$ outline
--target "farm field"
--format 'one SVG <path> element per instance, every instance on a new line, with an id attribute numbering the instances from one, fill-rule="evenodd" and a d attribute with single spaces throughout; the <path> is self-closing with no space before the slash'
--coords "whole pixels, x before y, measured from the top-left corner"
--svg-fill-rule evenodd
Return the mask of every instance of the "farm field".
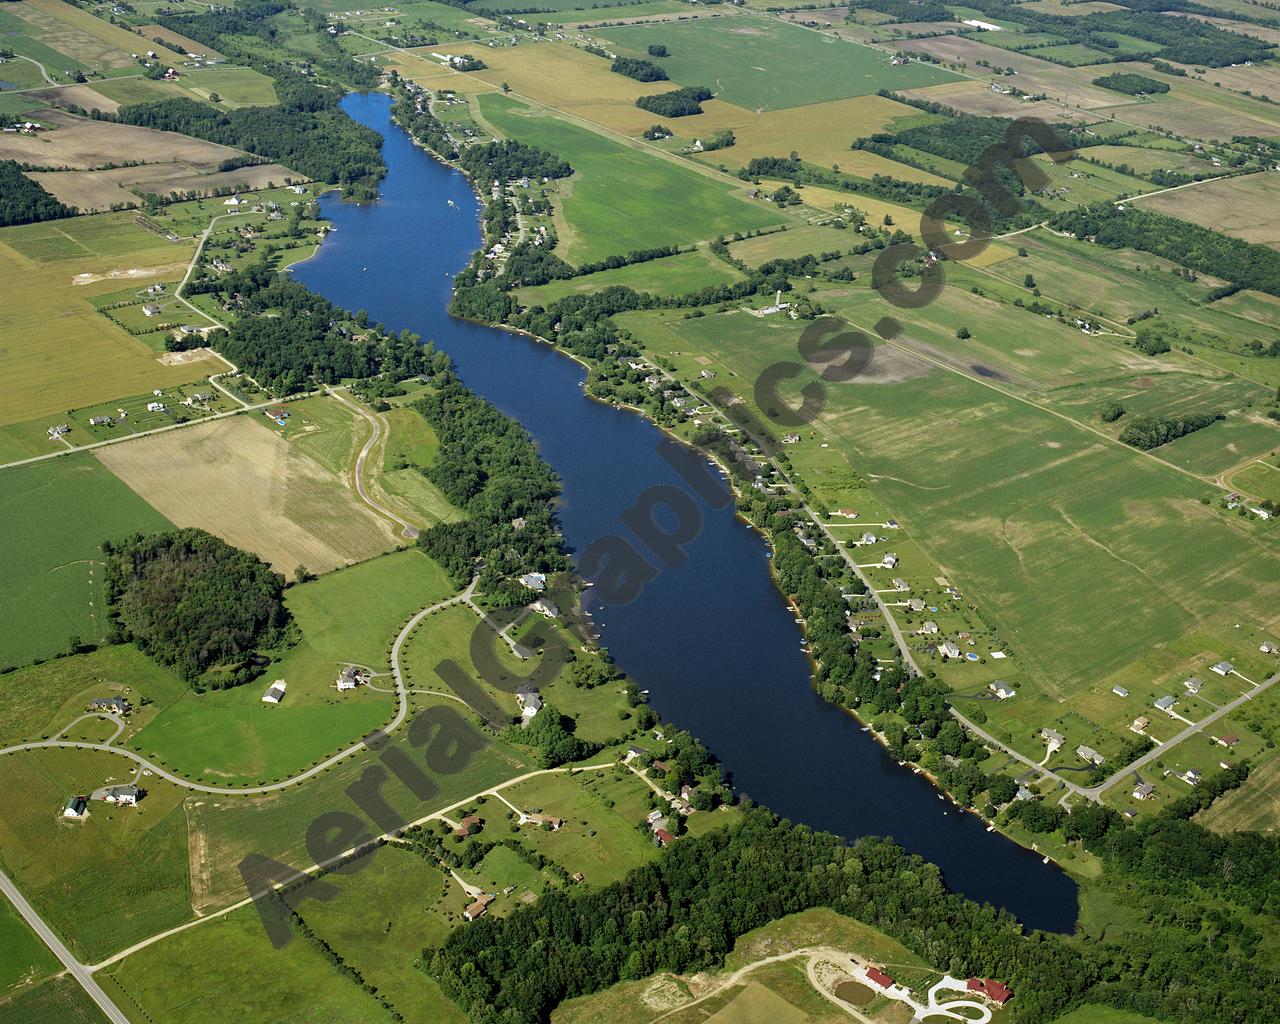
<path id="1" fill-rule="evenodd" d="M 1231 487 L 1258 498 L 1280 502 L 1280 468 L 1274 455 L 1271 459 L 1259 461 L 1231 475 L 1228 482 Z"/>
<path id="2" fill-rule="evenodd" d="M 638 291 L 667 296 L 682 294 L 718 284 L 727 284 L 743 279 L 743 273 L 703 249 L 687 252 L 657 260 L 517 290 L 516 295 L 522 305 L 544 305 L 570 294 L 585 294 L 613 286 L 628 286 Z"/>
<path id="3" fill-rule="evenodd" d="M 1100 145 L 1081 151 L 1081 157 L 1094 158 L 1113 165 L 1126 165 L 1139 174 L 1146 174 L 1156 170 L 1172 170 L 1190 174 L 1210 172 L 1213 167 L 1208 160 L 1189 152 L 1175 151 L 1167 149 L 1147 148 L 1134 145 Z"/>
<path id="4" fill-rule="evenodd" d="M 77 982 L 66 974 L 44 982 L 37 987 L 0 999 L 0 1024 L 102 1024 L 106 1019 Z"/>
<path id="5" fill-rule="evenodd" d="M 814 425 L 819 436 L 846 455 L 936 565 L 977 605 L 1018 655 L 1017 665 L 1037 679 L 1056 700 L 1196 627 L 1207 617 L 1269 607 L 1276 599 L 1277 556 L 1253 526 L 1224 517 L 1198 501 L 1211 489 L 971 378 L 942 370 L 895 343 L 858 383 L 829 389 L 828 409 Z M 748 380 L 795 345 L 793 331 L 736 312 L 694 320 L 661 322 L 660 316 L 630 314 L 622 320 L 659 355 L 676 351 L 711 356 L 712 366 Z M 1045 351 L 1015 368 L 1038 382 L 1061 374 Z M 1048 575 L 1059 581 L 1051 595 L 1031 583 Z M 854 316 L 854 323 L 874 323 L 877 313 L 872 309 Z M 1106 618 L 1095 614 L 1101 602 L 1109 609 Z M 1150 525 L 1140 532 L 1132 528 L 1136 520 Z M 1094 356 L 1104 366 L 1105 351 Z"/>
<path id="6" fill-rule="evenodd" d="M 1011 95 L 993 92 L 984 80 L 965 79 L 957 82 L 905 91 L 904 95 L 910 98 L 943 104 L 963 112 L 981 116 L 997 116 L 1010 117 L 1033 116 L 1049 122 L 1079 122 L 1089 119 L 1083 112 L 1054 100 L 1025 101 Z"/>
<path id="7" fill-rule="evenodd" d="M 676 24 L 633 26 L 606 29 L 603 34 L 624 52 L 642 56 L 650 43 L 666 44 L 672 56 L 658 59 L 673 81 L 685 86 L 707 86 L 728 102 L 750 110 L 778 109 L 875 93 L 879 89 L 901 90 L 952 81 L 952 73 L 918 62 L 893 67 L 883 52 L 821 35 L 782 22 L 746 17 L 731 19 L 702 19 Z"/>
<path id="8" fill-rule="evenodd" d="M 66 57 L 72 64 L 70 69 L 60 62 L 53 66 L 58 70 L 80 69 L 106 72 L 130 69 L 138 67 L 130 54 L 140 50 L 140 40 L 130 32 L 111 24 L 60 0 L 22 0 L 11 8 L 11 13 L 26 24 L 21 34 Z"/>
<path id="9" fill-rule="evenodd" d="M 1205 811 L 1197 815 L 1195 819 L 1198 823 L 1219 833 L 1239 831 L 1273 831 L 1280 822 L 1280 758 L 1271 757 L 1263 766 L 1253 769 L 1248 780 L 1239 788 L 1222 796 Z"/>
<path id="10" fill-rule="evenodd" d="M 412 549 L 387 555 L 289 589 L 285 600 L 302 633 L 302 641 L 267 665 L 259 679 L 239 687 L 202 694 L 188 691 L 129 741 L 135 751 L 180 773 L 211 784 L 240 785 L 279 780 L 302 770 L 381 726 L 395 711 L 387 652 L 398 629 L 414 612 L 449 595 L 450 588 L 441 571 L 422 553 Z M 335 678 L 345 664 L 357 664 L 381 674 L 373 680 L 380 690 L 364 687 L 352 692 L 338 693 Z M 261 703 L 262 692 L 277 678 L 289 684 L 286 698 L 276 707 Z"/>
<path id="11" fill-rule="evenodd" d="M 154 777 L 137 780 L 148 793 L 133 809 L 93 802 L 85 819 L 66 821 L 60 812 L 72 794 L 86 794 L 110 781 L 118 784 L 133 781 L 132 763 L 106 752 L 74 749 L 38 749 L 0 758 L 0 781 L 14 796 L 0 825 L 0 862 L 31 902 L 80 959 L 92 963 L 136 941 L 189 919 L 191 912 L 188 879 L 187 831 L 182 802 L 185 792 Z"/>
<path id="12" fill-rule="evenodd" d="M 538 114 L 505 97 L 486 95 L 479 100 L 483 116 L 510 138 L 553 149 L 576 169 L 573 177 L 557 182 L 556 213 L 566 222 L 560 234 L 566 260 L 581 263 L 642 248 L 704 240 L 726 232 L 751 230 L 786 219 L 783 215 L 750 204 L 731 183 L 703 175 L 677 162 L 626 146 L 552 116 Z"/>
<path id="13" fill-rule="evenodd" d="M 400 511 L 405 517 L 422 525 L 461 520 L 465 516 L 423 473 L 435 462 L 438 445 L 434 432 L 428 423 L 412 408 L 400 407 L 381 414 L 388 432 L 381 451 L 382 464 L 373 484 L 386 504 Z"/>
<path id="14" fill-rule="evenodd" d="M 183 68 L 177 81 L 150 80 L 144 77 L 124 77 L 95 82 L 93 89 L 121 105 L 127 105 L 181 97 L 210 102 L 213 92 L 219 95 L 218 106 L 230 109 L 249 106 L 271 105 L 277 101 L 274 86 L 270 78 L 250 68 L 240 67 L 214 67 L 195 70 Z"/>
<path id="15" fill-rule="evenodd" d="M 17 991 L 29 989 L 35 984 L 60 970 L 61 964 L 30 928 L 12 905 L 7 900 L 0 904 L 0 955 L 0 1000 Z"/>
<path id="16" fill-rule="evenodd" d="M 20 665 L 65 651 L 73 641 L 100 642 L 107 633 L 101 585 L 100 546 L 104 540 L 119 540 L 135 532 L 151 532 L 168 529 L 171 523 L 87 455 L 75 455 L 30 466 L 5 470 L 0 477 L 0 513 L 8 525 L 0 539 L 0 573 L 8 584 L 0 598 L 0 666 Z"/>
<path id="17" fill-rule="evenodd" d="M 134 224 L 136 214 L 118 213 L 0 229 L 0 273 L 8 286 L 0 294 L 0 317 L 11 329 L 11 340 L 0 355 L 0 459 L 9 460 L 55 449 L 45 440 L 37 451 L 13 444 L 4 427 L 50 416 L 49 427 L 67 410 L 200 380 L 227 367 L 218 357 L 178 361 L 161 359 L 144 344 L 101 318 L 90 301 L 98 291 L 119 289 L 121 279 L 145 284 L 180 274 L 191 254 L 191 244 L 168 241 Z"/>
<path id="18" fill-rule="evenodd" d="M 299 909 L 308 926 L 381 992 L 407 1020 L 429 1021 L 433 1024 L 464 1024 L 465 1015 L 418 965 L 423 952 L 441 944 L 451 929 L 444 914 L 462 906 L 461 891 L 439 868 L 407 849 L 388 844 L 354 863 L 354 872 L 344 876 L 330 874 L 325 880 L 340 890 L 331 902 L 304 902 Z"/>
<path id="19" fill-rule="evenodd" d="M 195 171 L 185 163 L 173 162 L 97 171 L 28 172 L 29 176 L 61 201 L 83 212 L 92 212 L 108 209 L 114 204 L 142 205 L 144 192 L 167 197 L 174 193 L 211 195 L 222 188 L 242 191 L 282 184 L 290 180 L 304 180 L 302 176 L 279 164 L 261 164 L 229 171 L 204 174 Z"/>
<path id="20" fill-rule="evenodd" d="M 1159 213 L 1185 220 L 1257 244 L 1280 245 L 1280 210 L 1275 200 L 1280 186 L 1280 176 L 1273 172 L 1260 173 L 1206 182 L 1176 191 L 1139 200 L 1135 204 Z"/>
<path id="21" fill-rule="evenodd" d="M 159 1024 L 239 1024 L 246 1020 L 287 1020 L 304 1004 L 310 1024 L 340 1024 L 357 1020 L 374 1024 L 393 1021 L 390 1013 L 353 981 L 330 964 L 316 947 L 298 937 L 280 949 L 274 949 L 255 908 L 250 906 L 145 948 L 107 970 L 98 980 L 108 983 L 108 994 L 122 993 L 122 1006 Z"/>
<path id="22" fill-rule="evenodd" d="M 396 546 L 389 525 L 359 501 L 343 479 L 306 452 L 298 450 L 277 435 L 249 418 L 260 414 L 249 413 L 96 450 L 97 459 L 177 525 L 202 527 L 232 544 L 256 552 L 280 572 L 291 575 L 300 565 L 313 572 L 323 572 L 372 557 Z"/>

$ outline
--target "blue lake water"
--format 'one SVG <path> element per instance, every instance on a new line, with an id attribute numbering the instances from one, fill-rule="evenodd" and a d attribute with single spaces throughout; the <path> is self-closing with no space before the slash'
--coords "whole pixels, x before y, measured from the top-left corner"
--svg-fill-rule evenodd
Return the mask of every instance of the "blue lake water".
<path id="1" fill-rule="evenodd" d="M 679 568 L 662 572 L 633 602 L 596 611 L 597 630 L 622 669 L 651 693 L 651 704 L 661 716 L 694 733 L 721 759 L 739 790 L 793 820 L 846 836 L 885 835 L 939 865 L 953 890 L 1008 909 L 1029 926 L 1069 932 L 1077 915 L 1076 886 L 1068 876 L 941 799 L 927 780 L 900 766 L 849 716 L 814 693 L 799 626 L 770 579 L 766 544 L 727 509 L 715 511 L 702 504 L 703 525 Z M 383 154 L 389 170 L 379 203 L 354 205 L 326 195 L 321 206 L 336 229 L 315 258 L 295 268 L 295 277 L 338 305 L 367 313 L 393 330 L 410 329 L 449 353 L 467 385 L 523 424 L 564 483 L 561 523 L 571 551 L 581 551 L 594 539 L 627 532 L 618 518 L 652 484 L 690 488 L 657 452 L 663 434 L 637 415 L 589 400 L 581 388 L 584 370 L 548 345 L 447 315 L 453 273 L 464 267 L 481 241 L 478 200 L 463 175 L 420 150 L 392 120 L 386 95 L 349 96 L 343 103 L 349 115 L 384 135 Z"/>

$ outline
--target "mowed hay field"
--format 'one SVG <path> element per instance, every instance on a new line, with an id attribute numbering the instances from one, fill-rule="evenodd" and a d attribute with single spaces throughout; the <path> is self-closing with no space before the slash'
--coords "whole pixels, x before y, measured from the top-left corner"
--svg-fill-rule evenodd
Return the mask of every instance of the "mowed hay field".
<path id="1" fill-rule="evenodd" d="M 1280 173 L 1272 171 L 1207 182 L 1137 201 L 1137 205 L 1254 243 L 1274 245 L 1280 244 Z"/>
<path id="2" fill-rule="evenodd" d="M 387 523 L 358 501 L 343 480 L 246 414 L 143 438 L 97 450 L 95 455 L 131 488 L 178 525 L 200 527 L 269 561 L 277 571 L 290 575 L 299 565 L 319 573 L 369 558 L 397 544 Z"/>
<path id="3" fill-rule="evenodd" d="M 728 284 L 744 279 L 742 272 L 704 249 L 699 249 L 656 260 L 518 290 L 517 299 L 524 305 L 545 305 L 567 295 L 593 293 L 612 286 L 628 286 L 638 291 L 665 296 L 679 295 L 718 284 Z"/>
<path id="4" fill-rule="evenodd" d="M 1244 786 L 1223 795 L 1215 801 L 1210 808 L 1196 816 L 1195 821 L 1219 833 L 1239 831 L 1273 831 L 1280 826 L 1280 759 L 1273 756 L 1260 767 L 1253 770 Z"/>
<path id="5" fill-rule="evenodd" d="M 104 639 L 109 627 L 104 615 L 100 558 L 102 541 L 118 540 L 132 533 L 166 530 L 171 524 L 88 455 L 72 455 L 43 463 L 0 471 L 0 520 L 6 524 L 0 536 L 0 576 L 7 584 L 0 592 L 0 666 L 17 665 L 65 651 L 74 637 L 92 643 Z"/>
<path id="6" fill-rule="evenodd" d="M 22 0 L 6 7 L 29 25 L 28 33 L 46 46 L 71 59 L 81 68 L 101 71 L 129 69 L 137 66 L 131 55 L 147 48 L 145 40 L 137 36 L 60 0 Z"/>
<path id="7" fill-rule="evenodd" d="M 637 249 L 705 240 L 730 232 L 763 227 L 786 220 L 786 216 L 745 199 L 745 190 L 716 175 L 702 173 L 675 160 L 625 145 L 550 115 L 538 113 L 504 96 L 486 95 L 479 98 L 482 114 L 508 137 L 551 150 L 568 161 L 576 173 L 555 183 L 560 193 L 552 196 L 565 259 L 578 264 Z"/>
<path id="8" fill-rule="evenodd" d="M 217 920 L 159 942 L 112 966 L 99 979 L 113 996 L 118 990 L 120 1004 L 138 1018 L 161 1024 L 242 1024 L 246 1021 L 306 1020 L 309 1024 L 391 1024 L 394 1018 L 375 998 L 331 964 L 312 944 L 298 937 L 276 950 L 254 906 L 248 906 Z"/>
<path id="9" fill-rule="evenodd" d="M 52 129 L 38 135 L 10 134 L 0 136 L 0 157 L 32 165 L 85 170 L 121 160 L 121 154 L 128 153 L 130 159 L 144 164 L 163 163 L 182 163 L 190 169 L 187 173 L 214 173 L 222 161 L 244 155 L 241 150 L 169 132 L 79 117 L 61 110 L 46 109 L 32 116 Z M 135 167 L 129 169 L 141 175 L 145 168 Z"/>
<path id="10" fill-rule="evenodd" d="M 626 53 L 643 56 L 651 43 L 666 45 L 671 56 L 654 60 L 679 85 L 706 86 L 727 102 L 752 110 L 778 109 L 874 93 L 881 89 L 901 90 L 954 81 L 954 73 L 920 62 L 892 66 L 886 53 L 778 21 L 746 16 L 605 29 L 602 34 Z"/>
<path id="11" fill-rule="evenodd" d="M 1011 666 L 1031 673 L 1052 697 L 1066 696 L 1203 624 L 1211 616 L 1255 614 L 1280 602 L 1280 556 L 1262 529 L 1199 503 L 1209 488 L 1151 459 L 967 377 L 931 365 L 891 344 L 896 359 L 916 364 L 914 373 L 875 375 L 862 382 L 828 388 L 828 407 L 815 425 L 820 440 L 839 450 L 951 581 L 980 608 L 1018 660 Z M 657 324 L 632 316 L 623 321 L 657 352 L 705 353 L 747 382 L 794 347 L 796 334 L 738 313 Z"/>

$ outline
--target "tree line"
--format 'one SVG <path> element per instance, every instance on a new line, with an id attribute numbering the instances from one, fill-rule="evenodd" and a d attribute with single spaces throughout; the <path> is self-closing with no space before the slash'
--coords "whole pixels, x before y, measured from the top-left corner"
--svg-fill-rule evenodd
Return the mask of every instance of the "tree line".
<path id="1" fill-rule="evenodd" d="M 39 184 L 24 175 L 19 164 L 12 160 L 0 160 L 0 227 L 38 222 L 74 216 L 78 211 L 61 203 Z"/>

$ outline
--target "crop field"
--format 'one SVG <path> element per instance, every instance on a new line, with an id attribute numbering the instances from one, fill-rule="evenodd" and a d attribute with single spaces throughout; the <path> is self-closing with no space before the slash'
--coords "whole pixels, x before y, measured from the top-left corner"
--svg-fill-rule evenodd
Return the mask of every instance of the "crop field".
<path id="1" fill-rule="evenodd" d="M 105 540 L 118 540 L 134 532 L 151 532 L 168 528 L 170 523 L 87 455 L 73 456 L 0 472 L 0 514 L 8 525 L 0 538 L 0 574 L 9 584 L 0 600 L 0 665 L 19 665 L 64 651 L 75 637 L 87 642 L 101 641 L 107 630 L 101 589 L 100 544 Z"/>
<path id="2" fill-rule="evenodd" d="M 829 407 L 815 426 L 820 436 L 844 453 L 947 577 L 977 604 L 1030 672 L 1052 697 L 1063 696 L 1197 627 L 1207 616 L 1272 607 L 1280 590 L 1280 560 L 1256 528 L 1198 503 L 1207 488 L 1138 454 L 1020 401 L 973 377 L 945 371 L 893 344 L 897 356 L 864 382 L 829 389 Z M 623 320 L 658 352 L 704 353 L 748 382 L 772 361 L 794 352 L 795 330 L 734 313 L 660 324 L 630 316 Z M 1052 344 L 1017 367 L 1040 383 L 1071 368 Z M 1033 580 L 1057 579 L 1051 594 Z M 877 314 L 869 312 L 854 321 L 872 323 Z M 823 297 L 828 309 L 840 300 Z"/>
<path id="3" fill-rule="evenodd" d="M 1153 71 L 1148 65 L 1119 63 L 1102 66 L 1107 73 L 1135 71 L 1170 85 L 1170 92 L 1139 103 L 1124 103 L 1105 112 L 1124 121 L 1169 131 L 1184 137 L 1229 141 L 1236 135 L 1274 136 L 1280 133 L 1280 116 L 1272 106 L 1192 77 L 1182 78 Z M 1070 73 L 1083 77 L 1095 75 L 1099 68 L 1080 68 Z"/>
<path id="4" fill-rule="evenodd" d="M 627 23 L 644 20 L 661 21 L 687 17 L 688 6 L 680 0 L 630 0 L 624 4 L 598 9 L 583 7 L 556 11 L 522 14 L 527 20 L 554 25 L 592 25 Z"/>
<path id="5" fill-rule="evenodd" d="M 1099 145 L 1080 152 L 1083 157 L 1094 158 L 1113 165 L 1126 165 L 1139 174 L 1146 174 L 1156 170 L 1171 170 L 1185 173 L 1208 172 L 1212 166 L 1208 160 L 1190 152 L 1172 151 L 1168 149 L 1147 148 L 1134 145 Z"/>
<path id="6" fill-rule="evenodd" d="M 0 1024 L 99 1024 L 106 1020 L 81 986 L 68 975 L 64 974 L 44 982 L 38 986 L 0 999 Z"/>
<path id="7" fill-rule="evenodd" d="M 555 183 L 560 191 L 553 198 L 566 223 L 560 234 L 567 260 L 581 263 L 642 248 L 704 240 L 735 230 L 744 231 L 785 220 L 782 215 L 750 204 L 731 182 L 704 175 L 674 161 L 623 145 L 552 116 L 539 115 L 504 97 L 488 94 L 479 100 L 483 116 L 509 137 L 555 151 L 575 168 L 573 177 Z"/>
<path id="8" fill-rule="evenodd" d="M 443 1024 L 464 1024 L 465 1015 L 418 965 L 422 952 L 442 944 L 450 929 L 444 918 L 445 905 L 461 904 L 459 887 L 438 868 L 409 850 L 387 845 L 355 863 L 353 873 L 343 876 L 332 874 L 325 879 L 340 890 L 331 902 L 306 901 L 298 908 L 307 924 L 400 1010 L 405 1019 Z"/>
<path id="9" fill-rule="evenodd" d="M 369 558 L 396 546 L 388 524 L 358 501 L 345 482 L 317 461 L 251 420 L 251 413 L 98 449 L 95 454 L 110 470 L 177 525 L 202 527 L 232 544 L 257 553 L 282 573 L 291 574 L 299 565 L 318 573 Z"/>
<path id="10" fill-rule="evenodd" d="M 133 780 L 132 764 L 115 755 L 90 750 L 43 749 L 12 754 L 0 760 L 0 780 L 13 796 L 0 823 L 0 856 L 5 868 L 43 916 L 84 962 L 95 962 L 120 948 L 190 918 L 186 824 L 181 806 L 183 791 L 154 777 L 138 781 L 149 793 L 135 808 L 117 808 L 94 801 L 86 818 L 74 821 L 63 820 L 61 812 L 71 794 L 86 794 L 110 780 L 120 784 Z"/>
<path id="11" fill-rule="evenodd" d="M 323 848 L 314 844 L 308 849 L 308 828 L 320 815 L 339 810 L 358 814 L 364 836 L 375 836 L 385 829 L 368 821 L 346 791 L 379 758 L 371 752 L 360 752 L 301 785 L 261 796 L 202 796 L 187 802 L 187 812 L 193 839 L 192 890 L 196 909 L 216 908 L 243 898 L 247 894 L 237 864 L 247 853 L 259 853 L 300 869 L 311 865 L 322 848 L 327 856 L 346 851 L 357 837 L 350 832 L 328 841 Z M 392 778 L 380 790 L 399 822 L 409 823 L 533 769 L 512 747 L 476 731 L 466 749 L 473 752 L 469 759 L 460 756 L 440 769 L 431 767 L 441 763 L 437 756 L 424 766 L 423 745 L 411 746 L 404 729 L 395 733 L 390 745 L 403 752 L 438 788 L 434 794 L 423 800 Z M 475 720 L 451 700 L 414 694 L 409 718 L 428 709 L 448 707 L 441 715 L 461 713 L 468 722 Z"/>
<path id="12" fill-rule="evenodd" d="M 343 1024 L 350 1021 L 391 1024 L 392 1016 L 370 995 L 328 962 L 320 951 L 299 936 L 279 950 L 274 948 L 255 908 L 251 906 L 151 945 L 108 969 L 104 976 L 123 994 L 122 1009 L 157 1024 L 239 1024 L 247 1019 L 282 1021 L 295 1018 L 303 1005 L 308 1024 Z"/>
<path id="13" fill-rule="evenodd" d="M 1222 796 L 1207 810 L 1196 816 L 1197 822 L 1220 833 L 1240 831 L 1273 831 L 1280 823 L 1280 758 L 1273 757 L 1262 766 L 1255 768 L 1243 786 Z"/>
<path id="14" fill-rule="evenodd" d="M 652 261 L 518 290 L 516 294 L 521 303 L 527 305 L 544 305 L 570 294 L 584 294 L 612 286 L 628 286 L 638 291 L 667 296 L 682 294 L 714 285 L 731 283 L 743 279 L 744 274 L 704 249 Z"/>
<path id="15" fill-rule="evenodd" d="M 1053 100 L 1024 101 L 1017 97 L 993 92 L 986 82 L 966 79 L 955 83 L 905 91 L 903 95 L 916 99 L 939 103 L 963 112 L 981 116 L 1021 117 L 1026 116 L 1036 117 L 1048 122 L 1079 122 L 1089 119 L 1082 112 Z"/>
<path id="16" fill-rule="evenodd" d="M 170 47 L 180 53 L 195 53 L 216 59 L 225 58 L 223 54 L 206 45 L 158 24 L 145 24 L 138 27 L 137 31 L 145 38 L 150 40 L 161 39 Z"/>
<path id="17" fill-rule="evenodd" d="M 781 22 L 746 17 L 730 19 L 713 19 L 607 29 L 604 34 L 624 52 L 643 55 L 650 43 L 666 44 L 671 56 L 657 60 L 677 84 L 712 87 L 720 98 L 749 110 L 778 109 L 871 94 L 880 89 L 907 89 L 952 81 L 952 73 L 918 62 L 893 67 L 883 52 L 815 33 Z"/>
<path id="18" fill-rule="evenodd" d="M 1280 187 L 1280 176 L 1273 171 L 1254 174 L 1210 181 L 1138 201 L 1137 205 L 1254 243 L 1280 245 L 1280 205 L 1275 201 Z"/>
<path id="19" fill-rule="evenodd" d="M 271 663 L 254 683 L 201 695 L 190 691 L 130 740 L 133 749 L 175 771 L 209 783 L 235 785 L 277 780 L 292 775 L 369 733 L 392 716 L 394 704 L 386 652 L 398 629 L 414 612 L 447 596 L 451 589 L 440 570 L 422 553 L 409 549 L 333 573 L 289 590 L 285 601 L 302 631 L 303 641 Z M 351 662 L 381 673 L 372 687 L 339 694 L 334 683 L 341 668 Z M 278 707 L 262 704 L 260 697 L 275 678 L 288 683 L 287 697 Z"/>
<path id="20" fill-rule="evenodd" d="M 128 32 L 60 0 L 22 0 L 12 6 L 12 13 L 26 23 L 24 34 L 71 60 L 76 67 L 103 72 L 137 67 L 130 54 L 140 51 L 141 40 Z M 59 62 L 55 67 L 60 69 L 64 66 Z"/>
<path id="21" fill-rule="evenodd" d="M 29 988 L 36 982 L 55 973 L 62 966 L 43 943 L 31 930 L 17 911 L 6 901 L 0 904 L 0 947 L 4 952 L 0 960 L 0 999 L 17 990 Z"/>

